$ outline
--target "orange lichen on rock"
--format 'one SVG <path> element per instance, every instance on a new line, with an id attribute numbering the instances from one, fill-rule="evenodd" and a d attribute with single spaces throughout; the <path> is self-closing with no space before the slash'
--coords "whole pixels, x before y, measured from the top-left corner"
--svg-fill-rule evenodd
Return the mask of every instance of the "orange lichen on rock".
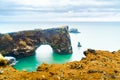
<path id="1" fill-rule="evenodd" d="M 19 71 L 9 66 L 1 66 L 0 69 L 0 80 L 32 80 L 120 80 L 120 51 L 113 52 L 97 50 L 88 49 L 88 50 L 83 53 L 87 56 L 84 58 L 83 58 L 79 61 L 69 62 L 65 64 L 48 64 L 44 63 L 37 68 L 36 72 Z"/>

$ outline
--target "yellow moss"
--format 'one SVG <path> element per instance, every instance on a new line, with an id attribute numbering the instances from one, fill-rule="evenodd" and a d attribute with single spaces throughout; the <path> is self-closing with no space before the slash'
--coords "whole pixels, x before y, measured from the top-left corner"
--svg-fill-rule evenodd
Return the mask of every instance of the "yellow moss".
<path id="1" fill-rule="evenodd" d="M 0 60 L 3 59 L 5 58 L 1 55 L 3 54 L 0 54 Z"/>
<path id="2" fill-rule="evenodd" d="M 119 52 L 113 53 L 107 51 L 103 51 L 95 50 L 95 52 L 93 52 L 87 51 L 89 52 L 86 56 L 86 58 L 85 58 L 80 61 L 69 62 L 65 64 L 54 64 L 48 65 L 50 64 L 45 64 L 45 63 L 38 67 L 36 72 L 30 72 L 30 73 L 26 71 L 19 71 L 15 70 L 12 68 L 6 66 L 5 71 L 7 72 L 0 74 L 0 80 L 4 80 L 4 76 L 6 79 L 7 80 L 120 80 L 120 56 Z M 8 76 L 10 77 L 7 77 Z"/>
<path id="3" fill-rule="evenodd" d="M 27 36 L 34 36 L 35 32 L 36 31 L 24 31 L 24 35 Z"/>
<path id="4" fill-rule="evenodd" d="M 7 40 L 12 41 L 13 39 L 9 34 L 5 34 L 4 36 Z"/>
<path id="5" fill-rule="evenodd" d="M 23 46 L 27 46 L 26 42 L 22 40 L 20 40 L 19 43 L 20 44 Z"/>

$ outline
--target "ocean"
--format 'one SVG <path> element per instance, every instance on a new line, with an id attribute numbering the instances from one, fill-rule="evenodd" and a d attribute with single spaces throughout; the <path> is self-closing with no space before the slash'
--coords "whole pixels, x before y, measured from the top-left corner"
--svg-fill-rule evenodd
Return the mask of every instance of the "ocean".
<path id="1" fill-rule="evenodd" d="M 0 33 L 4 33 L 13 32 L 24 30 L 41 29 L 51 28 L 55 27 L 64 26 L 69 26 L 69 28 L 76 28 L 81 32 L 78 34 L 70 33 L 71 41 L 73 50 L 73 54 L 65 55 L 60 55 L 56 53 L 53 52 L 52 48 L 48 45 L 42 45 L 35 50 L 35 55 L 28 57 L 23 58 L 21 59 L 17 59 L 18 63 L 13 67 L 16 68 L 18 70 L 26 70 L 32 72 L 30 71 L 35 71 L 38 66 L 43 63 L 54 64 L 62 64 L 67 62 L 76 61 L 80 61 L 82 57 L 86 57 L 83 54 L 83 52 L 89 48 L 99 50 L 104 50 L 115 51 L 120 49 L 120 36 L 119 38 L 120 32 L 120 22 L 23 22 L 15 22 L 10 23 L 6 22 L 4 23 L 0 23 Z M 77 43 L 80 42 L 82 46 L 83 47 L 77 47 Z"/>

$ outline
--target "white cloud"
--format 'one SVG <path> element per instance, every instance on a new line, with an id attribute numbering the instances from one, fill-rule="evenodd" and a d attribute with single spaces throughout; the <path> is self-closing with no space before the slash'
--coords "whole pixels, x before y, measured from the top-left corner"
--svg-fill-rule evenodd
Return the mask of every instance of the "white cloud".
<path id="1" fill-rule="evenodd" d="M 44 7 L 57 6 L 58 4 L 63 5 L 65 4 L 60 4 L 64 1 L 52 0 L 22 0 L 24 1 L 18 0 L 10 0 L 8 1 L 13 2 L 17 4 L 28 5 L 35 7 L 42 6 L 40 7 Z M 60 2 L 60 3 L 59 4 L 59 2 Z"/>
<path id="2" fill-rule="evenodd" d="M 10 0 L 7 2 L 12 2 L 18 4 L 26 5 L 30 5 L 36 7 L 40 6 L 43 7 L 51 7 L 64 6 L 70 5 L 77 6 L 84 5 L 85 6 L 90 5 L 94 6 L 95 5 L 99 6 L 104 5 L 111 5 L 114 3 L 111 1 L 107 1 L 93 0 L 21 0 L 23 1 L 19 0 Z"/>
<path id="3" fill-rule="evenodd" d="M 3 2 L 0 2 L 1 7 L 0 8 L 0 21 L 34 21 L 83 21 L 81 20 L 86 21 L 84 20 L 89 21 L 87 20 L 92 21 L 90 20 L 95 21 L 107 21 L 105 20 L 117 21 L 119 20 L 120 22 L 120 7 L 118 3 L 120 3 L 120 1 L 118 0 L 21 0 L 0 0 Z M 4 2 L 4 4 L 1 3 Z"/>
<path id="4" fill-rule="evenodd" d="M 111 13 L 107 12 L 89 12 L 91 13 L 84 12 L 80 13 L 78 12 L 74 12 L 66 13 L 68 12 L 63 13 L 59 13 L 51 12 L 53 13 L 49 12 L 51 13 L 39 13 L 41 14 L 37 13 L 39 14 L 29 13 L 25 13 L 27 14 L 21 13 L 23 15 L 14 15 L 10 16 L 12 15 L 8 16 L 10 15 L 6 16 L 0 16 L 0 21 L 7 22 L 22 22 L 20 21 L 25 22 L 36 22 L 41 21 L 39 22 L 44 21 L 56 21 L 61 22 L 66 21 L 70 22 L 69 21 L 73 22 L 72 21 L 76 22 L 75 21 L 79 22 L 84 21 L 120 21 L 120 14 Z"/>

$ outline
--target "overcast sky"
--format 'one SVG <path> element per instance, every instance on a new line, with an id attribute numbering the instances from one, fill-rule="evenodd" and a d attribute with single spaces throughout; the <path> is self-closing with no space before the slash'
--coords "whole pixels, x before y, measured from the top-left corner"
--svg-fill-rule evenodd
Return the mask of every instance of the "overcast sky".
<path id="1" fill-rule="evenodd" d="M 0 0 L 0 22 L 31 22 L 36 21 L 34 22 L 45 21 L 58 21 L 62 22 L 67 21 L 75 21 L 79 22 L 84 21 L 120 21 L 120 0 Z"/>

